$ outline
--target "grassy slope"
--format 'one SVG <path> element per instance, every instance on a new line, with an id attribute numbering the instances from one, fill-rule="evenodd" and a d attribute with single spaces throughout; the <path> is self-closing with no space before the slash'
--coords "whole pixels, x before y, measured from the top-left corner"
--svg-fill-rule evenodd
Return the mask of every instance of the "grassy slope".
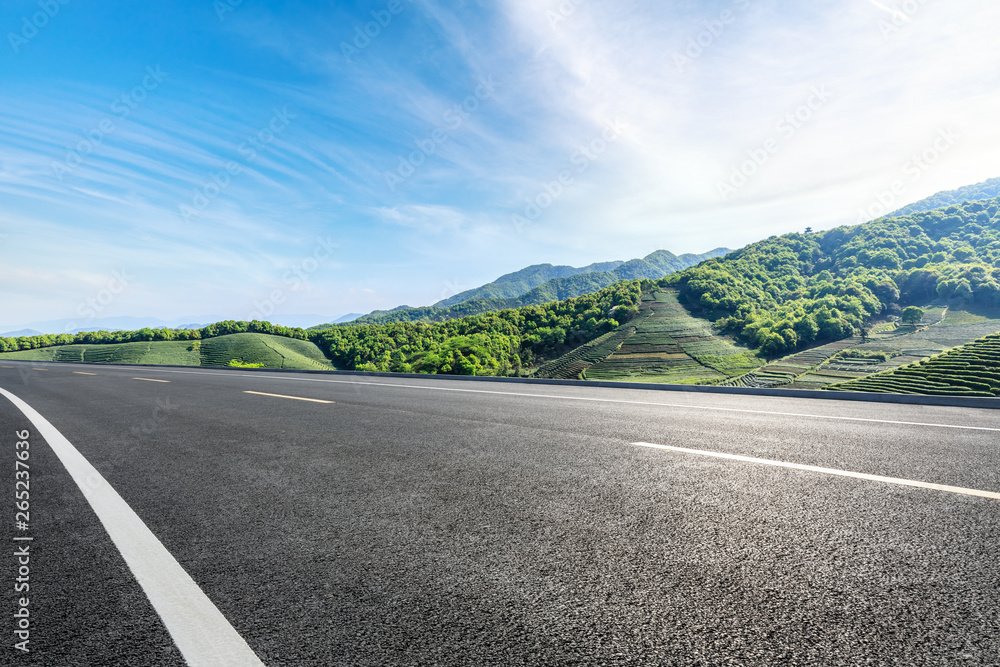
<path id="1" fill-rule="evenodd" d="M 189 341 L 163 341 L 159 342 L 139 342 L 110 345 L 68 345 L 6 353 L 0 354 L 0 358 L 43 361 L 135 364 L 156 364 L 197 366 L 200 362 L 199 354 Z"/>
<path id="2" fill-rule="evenodd" d="M 325 357 L 317 346 L 311 342 L 261 334 L 246 333 L 229 335 L 202 341 L 201 348 L 201 364 L 207 366 L 227 366 L 232 359 L 249 364 L 261 364 L 269 368 L 308 369 L 322 369 L 333 370 L 333 366 Z"/>
<path id="3" fill-rule="evenodd" d="M 37 361 L 58 361 L 100 363 L 227 366 L 233 359 L 248 363 L 262 363 L 265 367 L 295 369 L 334 369 L 316 345 L 310 342 L 262 334 L 234 334 L 200 341 L 176 341 L 142 342 L 107 345 L 69 345 L 0 354 L 0 358 Z"/>
<path id="4" fill-rule="evenodd" d="M 760 366 L 764 362 L 746 348 L 713 334 L 710 322 L 692 316 L 677 300 L 675 290 L 661 290 L 645 296 L 639 317 L 612 333 L 581 347 L 538 369 L 536 377 L 578 377 L 582 375 L 588 379 L 648 382 L 697 383 L 717 382 Z"/>

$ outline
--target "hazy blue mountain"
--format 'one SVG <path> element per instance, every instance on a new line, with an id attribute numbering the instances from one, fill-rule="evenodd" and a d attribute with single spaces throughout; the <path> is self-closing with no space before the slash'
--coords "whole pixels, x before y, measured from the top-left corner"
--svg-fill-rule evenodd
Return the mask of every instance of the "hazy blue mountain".
<path id="1" fill-rule="evenodd" d="M 42 332 L 32 329 L 20 329 L 22 330 L 13 331 L 5 333 L 0 334 L 0 337 L 9 337 L 14 338 L 24 336 L 31 336 L 42 335 Z"/>
<path id="2" fill-rule="evenodd" d="M 618 279 L 661 278 L 668 273 L 686 268 L 707 259 L 728 253 L 727 249 L 720 248 L 701 255 L 686 254 L 679 257 L 666 250 L 658 250 L 644 258 L 625 261 L 618 260 L 596 263 L 583 267 L 555 266 L 548 264 L 533 265 L 503 276 L 492 282 L 477 288 L 471 289 L 438 302 L 433 307 L 442 308 L 473 300 L 511 299 L 522 296 L 548 283 L 585 274 L 610 273 Z M 567 286 L 573 284 L 565 282 L 560 285 L 554 285 L 543 292 L 548 293 L 572 293 L 575 289 Z M 607 285 L 606 280 L 598 278 L 600 289 Z M 579 281 L 575 284 L 584 285 L 587 281 Z M 578 296 L 583 293 L 578 291 L 571 296 Z"/>
<path id="3" fill-rule="evenodd" d="M 576 267 L 546 264 L 533 265 L 512 273 L 506 274 L 492 282 L 476 288 L 464 291 L 435 303 L 433 307 L 445 307 L 472 300 L 491 299 L 506 299 L 520 296 L 553 279 L 563 278 L 585 273 L 610 271 L 625 263 L 621 261 L 611 261 L 609 262 L 596 263 L 583 267 Z"/>
<path id="4" fill-rule="evenodd" d="M 688 254 L 677 256 L 665 250 L 659 250 L 645 257 L 624 262 L 616 261 L 593 264 L 583 269 L 595 267 L 608 269 L 599 271 L 583 271 L 570 267 L 555 267 L 551 265 L 535 265 L 514 273 L 506 275 L 490 284 L 461 293 L 467 295 L 471 293 L 488 294 L 510 293 L 518 291 L 541 275 L 566 274 L 546 281 L 529 290 L 512 297 L 496 297 L 462 300 L 443 307 L 439 305 L 415 308 L 403 306 L 387 311 L 375 311 L 356 320 L 357 324 L 367 324 L 418 320 L 437 322 L 481 313 L 546 303 L 593 293 L 621 280 L 658 279 L 677 271 L 696 265 L 705 260 L 725 255 L 733 251 L 725 248 L 718 248 L 703 254 Z M 516 288 L 496 288 L 497 284 L 516 285 Z"/>

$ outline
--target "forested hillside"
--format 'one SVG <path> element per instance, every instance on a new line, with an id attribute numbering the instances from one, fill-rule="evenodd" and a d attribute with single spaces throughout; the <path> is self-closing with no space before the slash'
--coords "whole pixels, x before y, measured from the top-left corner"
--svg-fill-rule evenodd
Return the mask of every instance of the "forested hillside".
<path id="1" fill-rule="evenodd" d="M 625 281 L 595 293 L 542 305 L 492 312 L 436 324 L 408 322 L 351 327 L 336 327 L 312 333 L 311 338 L 336 365 L 347 369 L 405 372 L 506 375 L 517 374 L 544 358 L 550 358 L 608 332 L 637 316 L 643 290 L 653 287 L 650 281 Z"/>
<path id="2" fill-rule="evenodd" d="M 882 314 L 898 314 L 901 306 L 925 303 L 935 299 L 990 308 L 1000 307 L 1000 198 L 975 202 L 811 234 L 791 234 L 754 243 L 734 253 L 669 276 L 659 284 L 678 287 L 685 304 L 718 321 L 723 331 L 735 334 L 768 355 L 782 354 L 821 339 L 835 340 L 862 330 L 869 318 Z"/>
<path id="3" fill-rule="evenodd" d="M 1000 176 L 974 185 L 962 187 L 955 190 L 939 192 L 927 198 L 893 212 L 885 217 L 896 217 L 919 212 L 924 212 L 953 205 L 969 202 L 997 198 L 1000 194 Z"/>

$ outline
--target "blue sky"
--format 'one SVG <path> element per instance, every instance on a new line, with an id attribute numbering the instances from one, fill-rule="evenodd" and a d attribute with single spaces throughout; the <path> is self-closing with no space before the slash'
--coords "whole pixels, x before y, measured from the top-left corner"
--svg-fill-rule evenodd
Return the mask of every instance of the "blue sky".
<path id="1" fill-rule="evenodd" d="M 975 0 L 822 0 L 808 4 L 770 1 L 555 0 L 314 2 L 228 0 L 157 3 L 0 0 L 0 286 L 3 330 L 33 321 L 118 316 L 194 318 L 317 313 L 324 316 L 430 303 L 532 263 L 582 264 L 641 256 L 662 247 L 678 253 L 738 246 L 774 234 L 848 224 L 935 193 L 1000 175 L 1000 52 L 995 47 L 1000 5 Z"/>

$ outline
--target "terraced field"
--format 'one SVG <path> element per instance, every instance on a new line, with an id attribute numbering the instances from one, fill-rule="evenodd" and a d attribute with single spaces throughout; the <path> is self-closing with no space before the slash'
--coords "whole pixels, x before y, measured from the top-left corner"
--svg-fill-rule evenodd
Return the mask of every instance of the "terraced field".
<path id="1" fill-rule="evenodd" d="M 791 388 L 818 389 L 908 365 L 1000 330 L 1000 320 L 966 310 L 938 307 L 925 307 L 925 317 L 917 327 L 890 322 L 874 326 L 869 341 L 864 343 L 858 341 L 851 348 L 861 352 L 882 352 L 892 357 L 884 361 L 857 359 L 833 358 L 797 378 L 787 386 Z"/>
<path id="2" fill-rule="evenodd" d="M 199 354 L 190 341 L 161 341 L 157 342 L 140 342 L 106 345 L 70 345 L 19 351 L 0 354 L 0 358 L 41 361 L 132 364 L 152 364 L 198 366 L 201 360 Z"/>
<path id="3" fill-rule="evenodd" d="M 992 334 L 929 359 L 871 376 L 829 386 L 824 388 L 831 390 L 914 394 L 975 396 L 990 397 L 1000 396 L 1000 334 Z"/>
<path id="4" fill-rule="evenodd" d="M 628 323 L 584 345 L 577 348 L 553 361 L 539 367 L 533 375 L 540 378 L 579 379 L 587 369 L 611 355 L 620 347 L 623 341 L 635 333 L 635 327 L 632 323 Z"/>
<path id="5" fill-rule="evenodd" d="M 229 366 L 232 361 L 248 364 L 261 364 L 265 367 L 292 369 L 335 369 L 318 347 L 311 342 L 270 335 L 245 333 L 224 336 L 198 341 L 165 341 L 99 345 L 69 345 L 0 354 L 0 358 L 41 361 L 131 364 L 151 364 L 197 366 Z"/>
<path id="6" fill-rule="evenodd" d="M 634 332 L 623 340 L 620 346 L 608 356 L 585 370 L 583 375 L 586 379 L 676 383 L 713 383 L 744 372 L 763 363 L 751 351 L 713 334 L 710 321 L 693 317 L 677 300 L 676 291 L 662 290 L 647 296 L 641 304 L 639 316 L 631 322 Z"/>
<path id="7" fill-rule="evenodd" d="M 848 338 L 812 348 L 787 356 L 750 373 L 721 383 L 724 386 L 762 387 L 768 388 L 794 384 L 794 388 L 813 388 L 804 384 L 804 376 L 809 377 L 810 371 L 819 367 L 839 352 L 861 343 L 860 338 Z M 842 381 L 840 377 L 828 381 Z"/>
<path id="8" fill-rule="evenodd" d="M 306 369 L 321 369 L 330 370 L 334 368 L 316 345 L 310 342 L 263 334 L 241 333 L 203 340 L 200 349 L 202 366 L 229 366 L 232 360 L 245 364 L 261 364 L 267 368 Z"/>

